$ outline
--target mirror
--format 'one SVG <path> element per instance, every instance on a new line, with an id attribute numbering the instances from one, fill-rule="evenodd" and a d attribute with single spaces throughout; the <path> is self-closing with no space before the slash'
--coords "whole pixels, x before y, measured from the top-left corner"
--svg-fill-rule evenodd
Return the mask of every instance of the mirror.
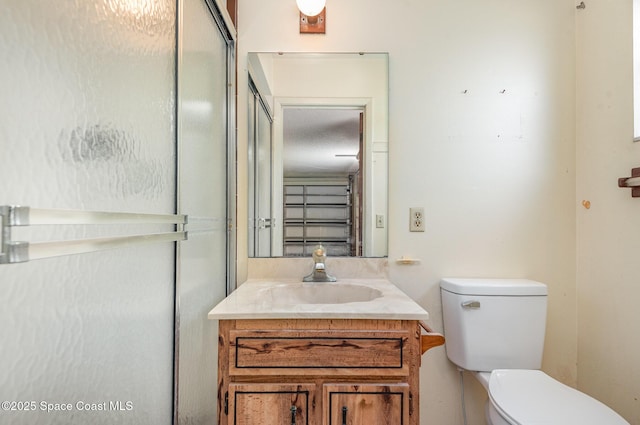
<path id="1" fill-rule="evenodd" d="M 388 117 L 388 53 L 248 53 L 247 66 L 249 77 L 248 121 L 249 187 L 249 257 L 295 256 L 310 256 L 313 248 L 320 242 L 324 245 L 329 256 L 387 257 Z"/>

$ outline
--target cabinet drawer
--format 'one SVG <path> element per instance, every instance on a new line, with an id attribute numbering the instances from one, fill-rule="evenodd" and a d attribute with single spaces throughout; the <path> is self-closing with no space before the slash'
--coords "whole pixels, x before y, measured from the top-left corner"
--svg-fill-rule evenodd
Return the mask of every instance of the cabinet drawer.
<path id="1" fill-rule="evenodd" d="M 293 375 L 308 374 L 324 375 L 328 374 L 339 375 L 350 375 L 371 371 L 373 375 L 403 376 L 407 374 L 407 367 L 404 354 L 407 336 L 405 332 L 386 332 L 364 333 L 337 337 L 335 333 L 327 332 L 300 332 L 264 331 L 260 332 L 232 331 L 230 351 L 230 374 L 238 375 L 263 374 Z"/>

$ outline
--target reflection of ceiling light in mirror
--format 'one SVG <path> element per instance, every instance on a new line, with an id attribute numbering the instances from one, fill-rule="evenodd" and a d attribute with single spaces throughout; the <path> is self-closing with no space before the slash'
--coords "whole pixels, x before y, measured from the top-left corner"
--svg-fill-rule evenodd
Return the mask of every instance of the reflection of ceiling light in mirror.
<path id="1" fill-rule="evenodd" d="M 326 0 L 296 0 L 297 5 L 300 11 L 304 14 L 311 17 L 315 16 L 321 13 L 324 8 L 325 8 Z"/>

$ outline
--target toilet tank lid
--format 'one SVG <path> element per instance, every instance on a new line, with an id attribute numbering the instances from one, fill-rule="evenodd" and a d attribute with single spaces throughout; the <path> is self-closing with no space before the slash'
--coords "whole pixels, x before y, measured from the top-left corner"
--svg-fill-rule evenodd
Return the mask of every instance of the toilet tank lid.
<path id="1" fill-rule="evenodd" d="M 449 292 L 462 295 L 513 296 L 547 296 L 547 287 L 545 284 L 531 280 L 525 279 L 495 278 L 443 278 L 440 284 L 441 288 Z"/>

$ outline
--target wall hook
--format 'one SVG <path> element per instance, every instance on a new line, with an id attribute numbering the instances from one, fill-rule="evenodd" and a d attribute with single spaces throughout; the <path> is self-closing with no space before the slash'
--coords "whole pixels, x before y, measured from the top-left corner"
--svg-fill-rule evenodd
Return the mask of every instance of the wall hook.
<path id="1" fill-rule="evenodd" d="M 580 10 L 581 9 L 586 9 L 586 3 L 585 5 L 584 1 L 581 1 L 579 5 L 576 6 L 576 9 Z"/>
<path id="2" fill-rule="evenodd" d="M 500 91 L 500 94 L 505 94 L 506 93 L 506 89 L 504 89 Z"/>
<path id="3" fill-rule="evenodd" d="M 466 94 L 468 93 L 468 90 L 466 89 L 461 93 Z"/>

